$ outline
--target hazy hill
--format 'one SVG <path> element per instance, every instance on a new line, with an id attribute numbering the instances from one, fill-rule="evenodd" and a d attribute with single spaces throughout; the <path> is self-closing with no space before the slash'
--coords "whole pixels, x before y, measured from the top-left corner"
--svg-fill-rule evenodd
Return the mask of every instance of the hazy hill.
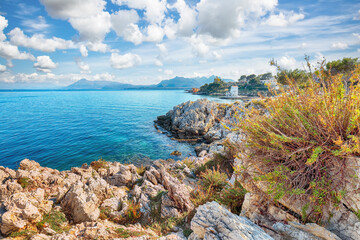
<path id="1" fill-rule="evenodd" d="M 214 81 L 215 76 L 210 76 L 209 78 L 203 77 L 192 78 L 176 77 L 168 80 L 164 80 L 157 84 L 153 85 L 137 85 L 127 84 L 109 81 L 91 81 L 84 79 L 82 79 L 64 88 L 66 89 L 73 90 L 100 90 L 123 89 L 183 89 L 199 87 L 206 83 L 210 83 Z M 234 80 L 226 79 L 222 79 L 228 82 Z"/>

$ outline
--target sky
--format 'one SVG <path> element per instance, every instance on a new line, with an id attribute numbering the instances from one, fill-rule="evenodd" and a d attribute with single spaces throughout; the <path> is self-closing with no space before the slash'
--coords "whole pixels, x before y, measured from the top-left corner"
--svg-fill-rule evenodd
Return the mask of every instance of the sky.
<path id="1" fill-rule="evenodd" d="M 281 67 L 289 69 L 305 68 L 304 56 L 308 55 L 313 66 L 324 58 L 328 61 L 349 57 L 360 57 L 360 1 L 354 0 L 341 1 L 335 0 L 203 0 L 21 0 L 0 0 L 0 88 L 50 88 L 66 86 L 83 78 L 90 80 L 102 80 L 144 85 L 153 84 L 176 76 L 189 77 L 208 76 L 213 75 L 236 80 L 242 75 L 270 72 L 275 73 L 275 69 L 268 64 L 271 59 L 275 59 Z"/>

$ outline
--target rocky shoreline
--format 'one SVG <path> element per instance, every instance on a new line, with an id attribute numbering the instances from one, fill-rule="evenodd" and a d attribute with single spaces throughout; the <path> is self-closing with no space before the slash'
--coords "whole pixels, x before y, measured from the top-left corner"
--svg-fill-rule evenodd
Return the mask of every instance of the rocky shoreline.
<path id="1" fill-rule="evenodd" d="M 360 239 L 360 222 L 346 200 L 350 198 L 360 205 L 359 189 L 357 185 L 349 190 L 348 198 L 332 209 L 329 221 L 321 226 L 314 223 L 303 223 L 302 219 L 304 199 L 283 199 L 276 203 L 262 197 L 260 191 L 266 191 L 267 186 L 261 182 L 254 183 L 253 179 L 256 170 L 249 166 L 245 157 L 226 155 L 227 150 L 226 141 L 241 141 L 241 136 L 229 129 L 237 116 L 241 118 L 241 103 L 230 105 L 220 104 L 204 100 L 193 102 L 188 102 L 177 106 L 167 114 L 158 118 L 156 124 L 180 139 L 194 139 L 203 143 L 198 149 L 198 155 L 179 161 L 169 160 L 158 160 L 146 166 L 138 166 L 100 160 L 66 171 L 60 171 L 42 166 L 38 163 L 27 159 L 23 160 L 17 170 L 0 167 L 1 235 L 7 239 L 47 239 L 56 240 L 79 239 L 155 239 L 170 240 L 227 239 L 231 240 L 244 239 L 260 240 L 271 239 L 324 239 L 328 240 L 351 239 Z M 218 158 L 219 154 L 226 157 L 233 168 L 240 170 L 229 174 L 226 180 L 227 186 L 234 186 L 237 181 L 242 185 L 245 191 L 243 195 L 240 214 L 229 211 L 229 207 L 200 195 L 198 190 L 204 175 L 204 169 Z M 202 197 L 202 202 L 195 201 Z"/>

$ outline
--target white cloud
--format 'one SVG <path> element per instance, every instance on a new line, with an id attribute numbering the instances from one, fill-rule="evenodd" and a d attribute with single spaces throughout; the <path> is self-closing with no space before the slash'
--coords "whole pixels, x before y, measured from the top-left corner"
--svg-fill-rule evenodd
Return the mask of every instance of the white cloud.
<path id="1" fill-rule="evenodd" d="M 271 15 L 267 20 L 265 23 L 266 25 L 278 27 L 285 27 L 298 21 L 304 19 L 304 14 L 300 13 L 296 13 L 292 11 L 287 13 L 281 12 L 277 15 Z"/>
<path id="2" fill-rule="evenodd" d="M 360 10 L 358 11 L 356 16 L 354 16 L 353 20 L 360 20 Z"/>
<path id="3" fill-rule="evenodd" d="M 143 39 L 143 35 L 140 30 L 138 26 L 138 25 L 132 23 L 124 30 L 123 34 L 124 40 L 134 43 L 136 45 L 138 45 L 142 43 Z"/>
<path id="4" fill-rule="evenodd" d="M 141 62 L 141 58 L 139 55 L 135 54 L 129 53 L 122 55 L 116 53 L 112 53 L 111 56 L 110 60 L 111 66 L 112 67 L 116 69 L 121 69 L 130 68 L 139 65 Z"/>
<path id="5" fill-rule="evenodd" d="M 14 59 L 23 60 L 35 60 L 34 56 L 29 53 L 19 51 L 18 47 L 13 45 L 8 42 L 0 42 L 0 57 L 2 57 L 8 60 Z"/>
<path id="6" fill-rule="evenodd" d="M 198 16 L 198 21 L 199 33 L 208 34 L 216 38 L 226 38 L 238 35 L 240 30 L 248 20 L 255 20 L 260 17 L 265 15 L 268 12 L 274 9 L 277 4 L 277 0 L 225 0 L 221 1 L 215 0 L 202 0 L 197 4 Z"/>
<path id="7" fill-rule="evenodd" d="M 26 19 L 22 21 L 22 25 L 28 28 L 32 31 L 43 31 L 50 27 L 50 25 L 48 24 L 43 16 L 39 16 L 35 19 Z"/>
<path id="8" fill-rule="evenodd" d="M 77 66 L 78 66 L 81 71 L 81 73 L 91 73 L 90 66 L 84 62 L 79 58 L 77 58 L 76 61 Z"/>
<path id="9" fill-rule="evenodd" d="M 106 52 L 110 51 L 110 47 L 108 45 L 101 42 L 89 42 L 87 45 L 87 46 L 90 51 L 99 52 L 105 53 Z"/>
<path id="10" fill-rule="evenodd" d="M 2 41 L 6 40 L 6 36 L 3 32 L 4 29 L 8 26 L 8 22 L 6 18 L 0 15 L 0 41 Z"/>
<path id="11" fill-rule="evenodd" d="M 107 1 L 101 0 L 39 0 L 44 6 L 49 15 L 55 18 L 65 19 L 74 18 L 82 18 L 85 16 L 92 16 L 96 15 L 104 9 Z"/>
<path id="12" fill-rule="evenodd" d="M 208 45 L 204 43 L 203 39 L 194 35 L 192 37 L 188 39 L 192 46 L 192 50 L 195 55 L 195 56 L 199 57 L 203 57 L 208 53 L 210 49 Z"/>
<path id="13" fill-rule="evenodd" d="M 80 40 L 86 40 L 94 42 L 101 41 L 104 39 L 105 35 L 109 32 L 111 27 L 110 14 L 107 12 L 101 12 L 101 13 L 91 16 L 80 18 L 70 18 L 69 22 L 70 22 L 73 27 L 79 32 L 80 36 Z"/>
<path id="14" fill-rule="evenodd" d="M 88 55 L 88 51 L 85 45 L 80 45 L 79 49 L 81 54 L 83 57 L 87 57 Z"/>
<path id="15" fill-rule="evenodd" d="M 360 40 L 360 34 L 358 33 L 353 33 L 353 37 L 354 35 L 356 37 L 359 42 Z"/>
<path id="16" fill-rule="evenodd" d="M 65 49 L 74 48 L 75 46 L 73 42 L 69 40 L 65 40 L 60 38 L 54 37 L 50 39 L 46 39 L 42 34 L 35 34 L 31 37 L 26 36 L 21 29 L 17 28 L 15 28 L 8 34 L 10 38 L 11 43 L 16 45 L 35 49 L 36 50 L 47 52 L 53 52 L 59 49 Z"/>
<path id="17" fill-rule="evenodd" d="M 105 36 L 110 30 L 111 26 L 110 15 L 108 12 L 104 11 L 106 3 L 106 1 L 102 0 L 39 0 L 44 5 L 46 10 L 50 16 L 61 19 L 68 20 L 74 29 L 78 31 L 80 35 L 80 39 L 86 41 L 98 42 L 103 40 Z"/>
<path id="18" fill-rule="evenodd" d="M 330 46 L 334 49 L 339 49 L 343 50 L 348 48 L 348 45 L 345 43 L 341 42 L 338 42 L 334 43 Z"/>
<path id="19" fill-rule="evenodd" d="M 222 57 L 222 52 L 220 51 L 214 51 L 213 50 L 212 55 L 215 60 L 220 60 Z"/>
<path id="20" fill-rule="evenodd" d="M 174 4 L 169 6 L 169 8 L 175 8 L 179 14 L 180 15 L 180 19 L 178 21 L 176 25 L 176 31 L 178 35 L 183 36 L 191 36 L 196 26 L 196 21 L 197 13 L 195 9 L 189 7 L 184 0 L 176 0 L 178 1 Z"/>
<path id="21" fill-rule="evenodd" d="M 53 69 L 57 67 L 57 64 L 54 63 L 49 56 L 39 56 L 35 59 L 38 61 L 34 63 L 34 66 L 38 72 L 39 71 L 49 73 L 51 72 L 51 69 Z"/>
<path id="22" fill-rule="evenodd" d="M 292 69 L 296 68 L 296 63 L 297 65 L 296 59 L 294 57 L 284 56 L 280 58 L 277 62 L 280 67 L 286 69 Z"/>
<path id="23" fill-rule="evenodd" d="M 111 18 L 112 28 L 114 29 L 118 36 L 124 37 L 124 31 L 128 28 L 130 24 L 134 24 L 138 22 L 139 21 L 139 17 L 136 11 L 132 9 L 130 10 L 120 10 L 112 14 L 111 13 Z"/>
<path id="24" fill-rule="evenodd" d="M 147 21 L 148 21 L 152 24 L 161 24 L 164 18 L 165 18 L 165 14 L 167 1 L 165 0 L 112 0 L 113 3 L 118 5 L 121 6 L 126 5 L 131 8 L 143 10 L 145 10 L 144 14 Z"/>
<path id="25" fill-rule="evenodd" d="M 153 42 L 158 42 L 162 41 L 162 40 L 164 36 L 164 32 L 162 28 L 157 25 L 149 25 L 147 28 L 147 35 L 145 39 L 146 41 Z"/>
<path id="26" fill-rule="evenodd" d="M 5 65 L 1 65 L 0 63 L 0 72 L 3 72 L 7 70 L 5 69 L 7 69 Z"/>

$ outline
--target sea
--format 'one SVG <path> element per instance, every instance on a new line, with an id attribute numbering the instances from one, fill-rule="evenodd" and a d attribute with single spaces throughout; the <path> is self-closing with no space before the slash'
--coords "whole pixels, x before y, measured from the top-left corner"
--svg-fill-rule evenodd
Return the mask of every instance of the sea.
<path id="1" fill-rule="evenodd" d="M 154 127 L 154 120 L 160 115 L 164 115 L 176 105 L 191 100 L 195 100 L 206 97 L 187 93 L 182 90 L 123 90 L 119 91 L 0 91 L 0 166 L 16 169 L 21 161 L 26 158 L 39 162 L 41 166 L 53 168 L 60 170 L 68 170 L 72 167 L 78 167 L 85 163 L 89 163 L 101 158 L 107 161 L 118 161 L 124 163 L 134 163 L 139 165 L 157 159 L 177 158 L 169 154 L 175 150 L 182 152 L 182 157 L 194 155 L 194 145 L 187 143 L 180 143 L 173 140 L 165 134 L 159 133 Z M 209 100 L 222 101 L 216 97 Z"/>

